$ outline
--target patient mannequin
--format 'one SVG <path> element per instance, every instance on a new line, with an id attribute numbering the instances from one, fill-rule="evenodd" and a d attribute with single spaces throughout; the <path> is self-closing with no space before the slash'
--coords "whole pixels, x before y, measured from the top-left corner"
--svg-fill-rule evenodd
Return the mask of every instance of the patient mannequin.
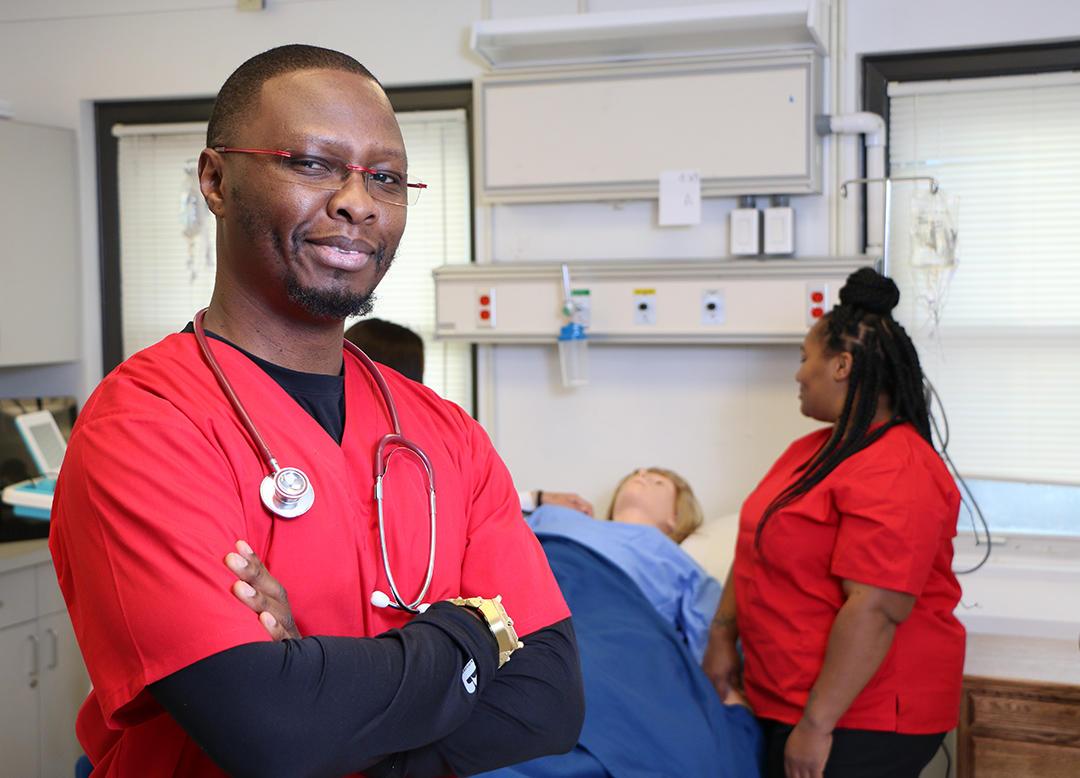
<path id="1" fill-rule="evenodd" d="M 607 520 L 625 523 L 655 526 L 677 543 L 681 543 L 701 526 L 704 513 L 688 482 L 672 470 L 655 467 L 637 469 L 623 478 L 617 487 Z"/>

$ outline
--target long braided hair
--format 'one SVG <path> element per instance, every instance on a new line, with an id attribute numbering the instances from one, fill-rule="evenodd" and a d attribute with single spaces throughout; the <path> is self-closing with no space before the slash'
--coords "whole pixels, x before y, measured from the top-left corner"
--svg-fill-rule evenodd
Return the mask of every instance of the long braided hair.
<path id="1" fill-rule="evenodd" d="M 755 547 L 760 546 L 762 533 L 768 520 L 780 510 L 808 492 L 825 478 L 844 460 L 871 445 L 897 424 L 910 423 L 923 438 L 932 445 L 931 430 L 922 370 L 914 345 L 904 329 L 890 314 L 899 301 L 899 291 L 894 281 L 865 266 L 851 274 L 839 294 L 840 302 L 822 318 L 820 326 L 826 354 L 851 353 L 852 362 L 843 409 L 827 442 L 812 457 L 797 468 L 798 477 L 778 494 L 766 508 L 756 530 Z M 879 395 L 885 392 L 893 413 L 887 422 L 870 433 L 870 427 L 877 411 Z"/>

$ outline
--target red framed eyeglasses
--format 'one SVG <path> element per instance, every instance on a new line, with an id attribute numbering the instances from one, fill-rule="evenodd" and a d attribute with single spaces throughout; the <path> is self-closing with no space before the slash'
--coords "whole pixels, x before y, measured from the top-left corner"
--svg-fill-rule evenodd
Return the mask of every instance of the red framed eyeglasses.
<path id="1" fill-rule="evenodd" d="M 214 148 L 215 152 L 261 155 L 272 158 L 279 177 L 289 183 L 332 191 L 340 190 L 347 182 L 351 174 L 356 173 L 361 175 L 367 192 L 372 198 L 392 205 L 403 206 L 415 205 L 422 190 L 429 187 L 424 183 L 408 181 L 405 174 L 387 169 L 370 168 L 325 155 L 305 154 L 290 151 L 219 146 Z"/>

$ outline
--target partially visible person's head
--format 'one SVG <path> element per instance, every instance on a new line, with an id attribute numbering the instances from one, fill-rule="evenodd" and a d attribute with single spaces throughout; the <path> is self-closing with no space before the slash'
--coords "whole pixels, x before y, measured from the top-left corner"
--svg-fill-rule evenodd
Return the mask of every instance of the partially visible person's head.
<path id="1" fill-rule="evenodd" d="M 407 174 L 407 156 L 398 123 L 385 92 L 367 69 L 346 54 L 311 46 L 289 45 L 263 52 L 241 65 L 224 84 L 215 103 L 198 169 L 203 193 L 218 225 L 218 273 L 215 296 L 241 296 L 264 310 L 282 312 L 300 321 L 325 322 L 371 311 L 374 290 L 390 266 L 405 227 L 407 206 L 382 201 L 369 192 L 371 174 L 354 172 L 335 187 L 321 187 L 309 179 L 317 170 L 358 171 L 346 164 L 394 174 L 404 181 Z"/>
<path id="2" fill-rule="evenodd" d="M 655 467 L 637 469 L 623 478 L 617 487 L 607 519 L 625 523 L 645 524 L 656 527 L 679 544 L 700 527 L 703 520 L 703 511 L 688 482 L 672 470 Z"/>
<path id="3" fill-rule="evenodd" d="M 345 338 L 359 347 L 373 360 L 389 367 L 417 382 L 422 382 L 424 365 L 424 345 L 420 336 L 409 328 L 377 318 L 369 318 L 356 323 L 345 332 Z"/>

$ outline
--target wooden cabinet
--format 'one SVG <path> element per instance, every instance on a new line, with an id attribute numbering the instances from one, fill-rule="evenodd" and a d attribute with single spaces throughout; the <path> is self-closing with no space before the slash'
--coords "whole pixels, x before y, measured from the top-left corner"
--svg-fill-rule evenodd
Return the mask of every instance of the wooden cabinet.
<path id="1" fill-rule="evenodd" d="M 1048 683 L 966 677 L 958 733 L 958 778 L 1075 778 L 1080 775 L 1080 687 Z"/>
<path id="2" fill-rule="evenodd" d="M 89 682 L 43 540 L 12 544 L 35 549 L 22 558 L 0 558 L 0 729 L 0 775 L 24 778 L 71 778 L 76 760 L 83 751 L 76 740 L 74 727 L 76 714 L 89 689 Z"/>
<path id="3" fill-rule="evenodd" d="M 75 135 L 72 130 L 0 120 L 0 235 L 4 236 L 0 256 L 0 359 L 0 367 L 73 361 L 79 357 L 79 288 L 78 247 L 79 224 Z"/>

